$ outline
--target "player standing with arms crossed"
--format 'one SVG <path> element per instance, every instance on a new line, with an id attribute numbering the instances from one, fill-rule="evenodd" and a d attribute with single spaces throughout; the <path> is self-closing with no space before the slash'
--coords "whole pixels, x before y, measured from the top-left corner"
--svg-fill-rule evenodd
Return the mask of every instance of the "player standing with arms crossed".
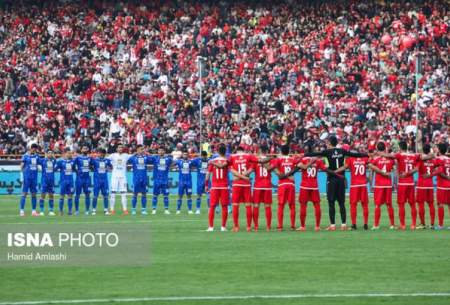
<path id="1" fill-rule="evenodd" d="M 36 194 L 37 190 L 38 170 L 38 166 L 40 158 L 37 152 L 38 144 L 32 144 L 30 148 L 29 154 L 25 154 L 22 158 L 21 165 L 21 169 L 23 176 L 23 183 L 22 194 L 20 202 L 20 207 L 19 216 L 25 216 L 24 207 L 25 209 L 26 198 L 29 191 L 31 194 L 32 216 L 38 216 L 40 215 L 36 212 L 37 202 Z"/>
<path id="2" fill-rule="evenodd" d="M 87 213 L 90 209 L 90 190 L 91 184 L 90 169 L 91 159 L 88 155 L 90 149 L 86 146 L 81 147 L 81 155 L 77 156 L 74 160 L 75 167 L 76 171 L 75 202 L 75 212 L 77 216 L 79 213 L 79 204 L 80 196 L 82 192 L 85 194 L 85 209 Z"/>
<path id="3" fill-rule="evenodd" d="M 178 168 L 179 174 L 179 182 L 178 193 L 179 197 L 177 201 L 177 209 L 176 214 L 180 214 L 181 207 L 182 203 L 183 195 L 186 194 L 187 198 L 188 214 L 193 214 L 192 207 L 192 170 L 195 166 L 195 160 L 189 160 L 189 156 L 187 151 L 183 151 L 181 159 L 174 162 Z"/>
<path id="4" fill-rule="evenodd" d="M 144 149 L 142 145 L 138 145 L 136 149 L 136 154 L 132 156 L 128 159 L 128 163 L 132 164 L 133 174 L 133 186 L 132 209 L 132 215 L 136 215 L 137 198 L 140 192 L 141 196 L 141 202 L 142 208 L 141 212 L 143 216 L 148 214 L 146 210 L 147 202 L 147 196 L 146 198 L 147 190 L 148 179 L 147 172 L 147 166 L 149 162 L 148 157 L 144 153 Z"/>
<path id="5" fill-rule="evenodd" d="M 428 205 L 430 218 L 430 225 L 434 230 L 435 220 L 434 191 L 433 178 L 433 173 L 436 166 L 436 162 L 432 159 L 426 160 L 421 159 L 418 164 L 418 177 L 416 191 L 416 198 L 418 205 L 418 212 L 420 221 L 420 225 L 416 229 L 422 229 L 426 228 L 425 221 L 425 201 Z M 423 153 L 428 156 L 431 152 L 431 147 L 428 143 L 423 146 Z"/>
<path id="6" fill-rule="evenodd" d="M 47 194 L 48 196 L 49 205 L 49 209 L 48 216 L 55 216 L 54 209 L 54 197 L 55 175 L 56 161 L 54 155 L 52 151 L 47 151 L 45 158 L 41 158 L 39 161 L 39 166 L 40 164 L 42 172 L 41 179 L 41 196 L 39 204 L 40 206 L 40 215 L 43 216 L 44 214 L 44 205 Z"/>
<path id="7" fill-rule="evenodd" d="M 194 165 L 197 169 L 197 193 L 196 206 L 196 210 L 195 214 L 200 214 L 201 203 L 202 199 L 202 195 L 206 193 L 208 205 L 209 205 L 209 194 L 205 192 L 205 182 L 208 169 L 208 163 L 209 161 L 208 156 L 206 151 L 202 151 L 201 153 L 201 157 L 194 160 Z"/>
<path id="8" fill-rule="evenodd" d="M 109 190 L 107 172 L 112 169 L 112 165 L 110 160 L 105 158 L 106 150 L 102 148 L 98 149 L 99 156 L 96 158 L 91 158 L 91 165 L 93 169 L 94 173 L 94 181 L 93 204 L 92 215 L 95 215 L 96 213 L 97 202 L 99 193 L 101 192 L 103 197 L 104 214 L 109 216 L 108 206 L 108 202 Z"/>
<path id="9" fill-rule="evenodd" d="M 110 210 L 112 216 L 115 214 L 115 203 L 116 195 L 118 192 L 121 196 L 122 211 L 123 215 L 128 215 L 127 204 L 127 176 L 126 178 L 127 170 L 127 165 L 128 161 L 131 156 L 130 154 L 124 152 L 124 147 L 121 143 L 117 148 L 117 152 L 110 155 L 108 158 L 111 162 L 112 165 L 111 180 Z"/>
<path id="10" fill-rule="evenodd" d="M 214 224 L 215 208 L 219 203 L 222 207 L 222 216 L 221 231 L 227 231 L 226 225 L 228 214 L 229 195 L 228 192 L 228 176 L 229 168 L 228 161 L 225 156 L 226 154 L 226 147 L 224 144 L 220 144 L 218 148 L 219 156 L 210 162 L 208 166 L 208 173 L 205 182 L 205 188 L 208 192 L 209 181 L 211 180 L 210 200 L 210 206 L 208 212 L 208 227 L 207 232 L 211 232 L 214 231 Z M 220 168 L 214 165 L 224 166 Z"/>
<path id="11" fill-rule="evenodd" d="M 164 199 L 164 214 L 170 214 L 169 209 L 169 198 L 168 179 L 169 173 L 173 160 L 172 156 L 166 156 L 164 148 L 160 147 L 158 150 L 158 156 L 148 156 L 148 163 L 153 165 L 153 187 L 152 210 L 152 214 L 156 214 L 157 203 L 158 201 L 158 196 L 163 193 Z"/>
<path id="12" fill-rule="evenodd" d="M 75 163 L 72 157 L 72 153 L 68 147 L 64 151 L 63 158 L 58 160 L 56 164 L 56 169 L 60 171 L 60 183 L 59 181 L 60 188 L 59 211 L 60 215 L 63 215 L 64 205 L 64 201 L 66 194 L 68 198 L 68 205 L 68 215 L 72 215 L 72 200 L 74 184 L 74 178 L 73 176 L 75 168 Z M 89 215 L 89 210 L 86 210 L 86 214 Z"/>

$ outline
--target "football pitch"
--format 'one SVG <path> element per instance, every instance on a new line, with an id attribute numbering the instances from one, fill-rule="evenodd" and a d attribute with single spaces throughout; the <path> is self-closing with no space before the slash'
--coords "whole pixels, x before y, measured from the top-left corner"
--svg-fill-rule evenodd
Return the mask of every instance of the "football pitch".
<path id="1" fill-rule="evenodd" d="M 30 202 L 28 198 L 26 217 L 18 217 L 18 196 L 0 196 L 0 224 L 49 223 L 79 223 L 85 225 L 104 222 L 124 223 L 135 222 L 151 225 L 151 264 L 147 267 L 24 267 L 0 266 L 0 304 L 112 304 L 229 304 L 334 304 L 450 304 L 450 230 L 388 231 L 388 217 L 384 206 L 380 231 L 364 231 L 361 224 L 362 210 L 358 208 L 359 231 L 313 232 L 314 214 L 312 205 L 308 207 L 307 232 L 265 232 L 264 208 L 260 209 L 260 231 L 249 233 L 242 229 L 245 225 L 245 209 L 241 208 L 241 233 L 220 232 L 220 214 L 215 218 L 216 232 L 204 232 L 208 225 L 205 203 L 201 215 L 187 215 L 185 201 L 181 215 L 175 215 L 176 198 L 172 197 L 170 203 L 172 215 L 164 215 L 160 198 L 158 214 L 145 216 L 105 216 L 99 213 L 95 216 L 29 217 Z M 328 223 L 328 210 L 326 202 L 322 197 L 322 228 Z M 373 202 L 370 203 L 369 225 L 373 223 Z M 446 208 L 446 224 L 450 226 L 450 217 Z M 285 214 L 285 226 L 289 224 L 287 208 Z M 231 229 L 232 220 L 230 215 L 227 227 Z M 273 211 L 276 226 L 276 202 Z M 84 197 L 80 204 L 84 207 Z"/>

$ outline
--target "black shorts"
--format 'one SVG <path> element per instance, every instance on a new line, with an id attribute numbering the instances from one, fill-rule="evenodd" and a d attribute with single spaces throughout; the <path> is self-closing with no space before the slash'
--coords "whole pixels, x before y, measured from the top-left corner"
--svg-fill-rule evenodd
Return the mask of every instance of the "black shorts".
<path id="1" fill-rule="evenodd" d="M 339 202 L 345 202 L 345 180 L 344 178 L 334 177 L 328 177 L 327 184 L 327 200 L 330 202 L 335 202 L 336 200 Z"/>

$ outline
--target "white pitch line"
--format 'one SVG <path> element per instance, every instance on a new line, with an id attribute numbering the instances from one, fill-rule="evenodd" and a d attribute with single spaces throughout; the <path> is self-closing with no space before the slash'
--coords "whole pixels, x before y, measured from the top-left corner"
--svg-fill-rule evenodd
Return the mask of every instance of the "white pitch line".
<path id="1" fill-rule="evenodd" d="M 137 302 L 168 301 L 179 301 L 226 300 L 237 300 L 260 299 L 291 299 L 314 298 L 384 298 L 407 297 L 450 297 L 450 292 L 444 292 L 442 293 L 370 293 L 340 294 L 297 294 L 275 295 L 260 295 L 226 296 L 207 296 L 155 297 L 129 298 L 91 299 L 56 300 L 27 301 L 9 302 L 0 302 L 0 305 L 30 305 L 53 304 L 72 304 L 95 303 L 130 303 Z"/>

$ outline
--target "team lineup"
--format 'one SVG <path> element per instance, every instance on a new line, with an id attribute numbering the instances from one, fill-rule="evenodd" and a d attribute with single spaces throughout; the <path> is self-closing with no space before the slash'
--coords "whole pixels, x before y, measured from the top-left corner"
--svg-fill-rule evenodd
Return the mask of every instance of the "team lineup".
<path id="1" fill-rule="evenodd" d="M 247 153 L 241 146 L 230 156 L 224 144 L 218 145 L 215 154 L 210 157 L 204 151 L 199 158 L 191 159 L 186 151 L 176 160 L 162 149 L 158 149 L 158 155 L 148 155 L 143 146 L 137 146 L 135 154 L 125 153 L 124 147 L 119 145 L 116 152 L 107 156 L 105 149 L 98 149 L 94 155 L 89 154 L 89 147 L 83 147 L 77 156 L 73 156 L 71 150 L 65 150 L 61 158 L 57 160 L 50 150 L 42 157 L 37 154 L 38 146 L 34 144 L 22 159 L 23 193 L 20 202 L 20 215 L 24 217 L 27 195 L 31 194 L 31 216 L 45 216 L 45 201 L 48 200 L 48 215 L 54 216 L 55 173 L 59 172 L 60 193 L 58 211 L 62 216 L 67 199 L 67 215 L 78 215 L 80 211 L 80 196 L 84 194 L 86 215 L 96 215 L 99 194 L 103 197 L 103 211 L 105 215 L 114 215 L 116 197 L 120 195 L 123 214 L 128 216 L 126 167 L 131 165 L 133 189 L 131 214 L 136 215 L 138 199 L 141 203 L 141 215 L 147 215 L 148 166 L 153 166 L 153 181 L 152 214 L 156 214 L 159 196 L 163 197 L 165 215 L 169 213 L 169 171 L 175 169 L 179 172 L 178 195 L 176 214 L 180 213 L 184 196 L 187 202 L 188 213 L 193 214 L 192 175 L 195 171 L 197 176 L 195 213 L 200 215 L 202 196 L 208 196 L 208 231 L 214 231 L 214 220 L 219 204 L 221 208 L 221 231 L 227 231 L 228 213 L 232 212 L 233 232 L 240 231 L 239 216 L 240 205 L 245 206 L 246 231 L 258 231 L 260 206 L 264 206 L 267 231 L 272 230 L 272 175 L 278 176 L 277 195 L 277 230 L 282 232 L 285 206 L 289 208 L 290 230 L 306 231 L 307 202 L 313 203 L 316 231 L 321 230 L 321 209 L 317 175 L 320 170 L 327 173 L 327 198 L 329 209 L 329 225 L 325 230 L 336 231 L 335 202 L 338 202 L 341 221 L 341 230 L 347 230 L 346 195 L 345 171 L 350 171 L 350 207 L 351 229 L 357 230 L 357 205 L 361 202 L 363 213 L 363 229 L 369 230 L 369 189 L 373 190 L 375 207 L 372 230 L 378 230 L 381 216 L 381 206 L 386 205 L 391 229 L 396 229 L 392 197 L 393 188 L 397 190 L 399 229 L 406 230 L 405 205 L 409 204 L 411 216 L 410 230 L 426 228 L 425 203 L 429 208 L 429 228 L 442 229 L 444 224 L 445 205 L 450 209 L 450 158 L 447 154 L 448 144 L 437 144 L 435 153 L 430 145 L 424 145 L 422 154 L 409 152 L 406 142 L 400 142 L 400 152 L 388 154 L 385 143 L 379 142 L 374 152 L 350 151 L 339 148 L 336 137 L 330 137 L 327 150 L 319 151 L 309 148 L 303 154 L 291 155 L 287 145 L 281 147 L 279 156 L 268 155 L 268 147 L 261 145 L 257 155 Z M 300 227 L 296 227 L 295 172 L 301 172 L 300 191 L 298 201 L 300 205 Z M 37 209 L 38 171 L 42 171 L 39 204 L 39 213 Z M 436 210 L 434 202 L 434 177 L 436 177 L 436 189 L 438 222 L 435 227 Z M 107 181 L 111 171 L 111 184 Z M 93 188 L 91 181 L 91 171 L 93 175 Z M 419 225 L 415 222 L 419 215 Z M 93 194 L 91 203 L 91 187 Z"/>

